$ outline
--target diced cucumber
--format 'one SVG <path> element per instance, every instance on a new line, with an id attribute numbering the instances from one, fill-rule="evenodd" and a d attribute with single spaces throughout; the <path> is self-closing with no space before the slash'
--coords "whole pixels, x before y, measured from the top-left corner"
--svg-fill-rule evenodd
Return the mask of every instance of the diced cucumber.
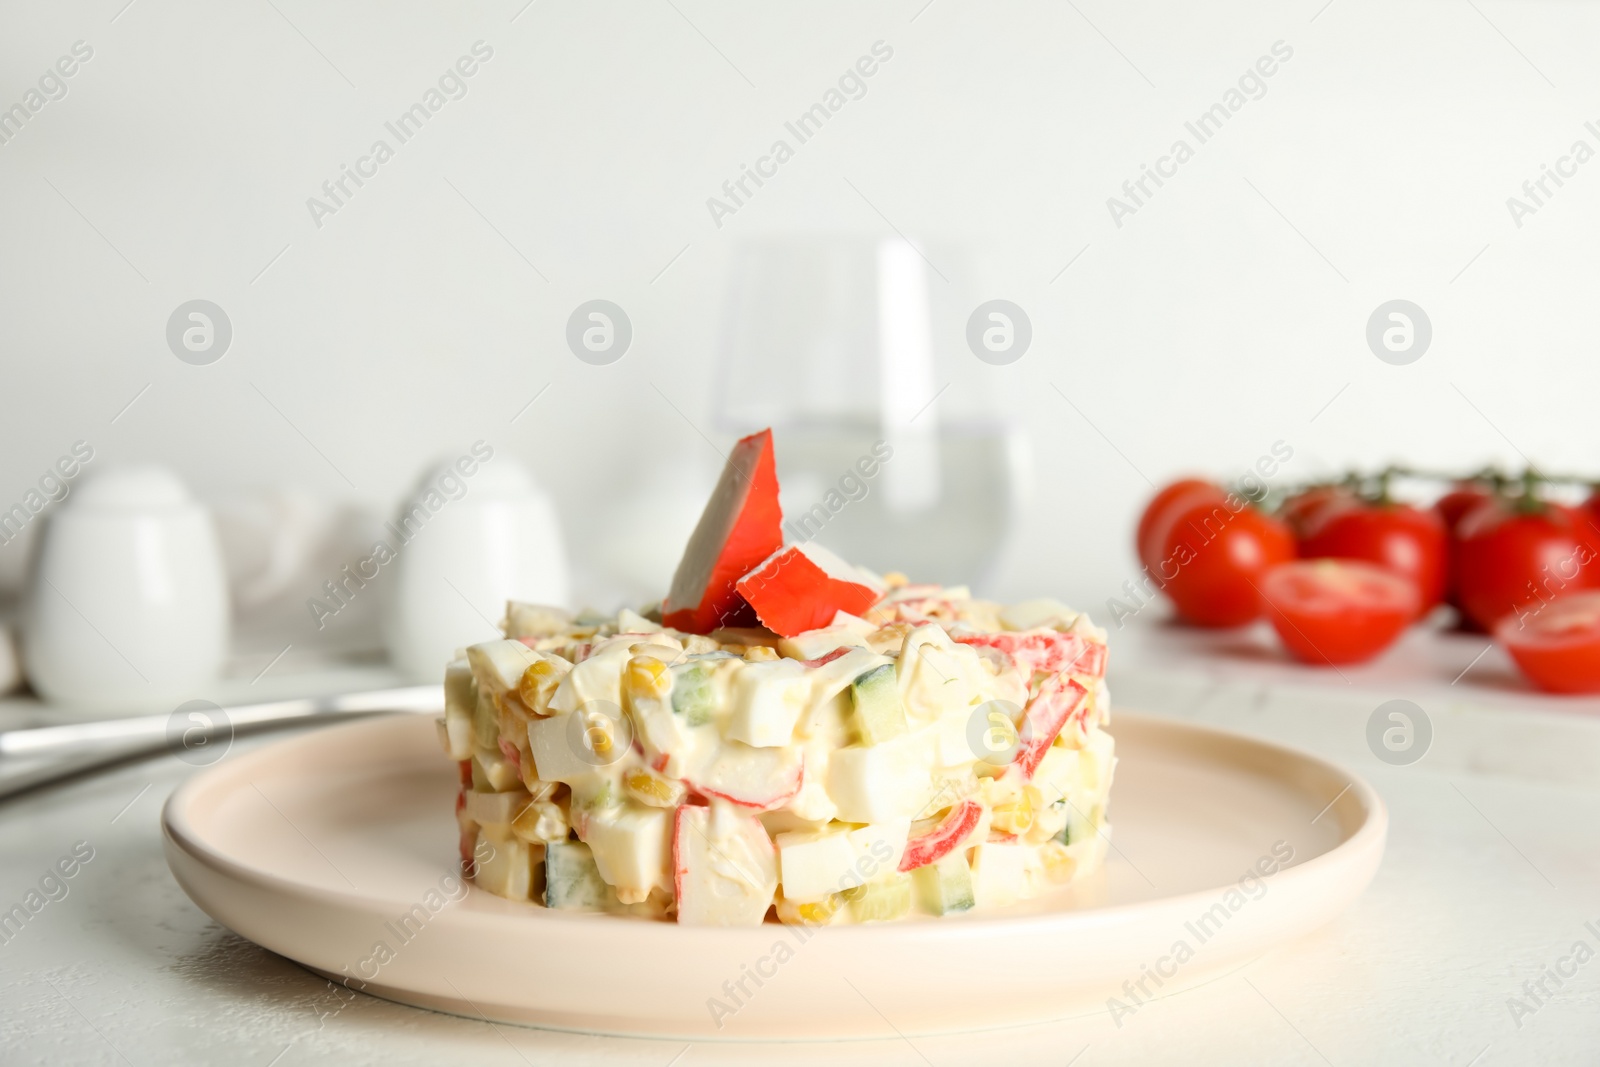
<path id="1" fill-rule="evenodd" d="M 909 873 L 893 872 L 878 879 L 844 891 L 842 895 L 849 901 L 852 916 L 857 922 L 886 921 L 901 918 L 910 912 L 912 893 L 912 881 Z"/>
<path id="2" fill-rule="evenodd" d="M 875 745 L 906 733 L 908 728 L 899 695 L 896 669 L 894 663 L 886 663 L 872 669 L 857 677 L 851 684 L 855 728 L 863 744 Z"/>
<path id="3" fill-rule="evenodd" d="M 683 717 L 689 726 L 699 726 L 711 722 L 714 702 L 714 690 L 710 670 L 699 662 L 675 669 L 671 697 L 672 711 Z"/>
<path id="4" fill-rule="evenodd" d="M 1057 838 L 1063 845 L 1075 845 L 1097 834 L 1103 815 L 1101 807 L 1097 805 L 1084 812 L 1078 805 L 1070 805 L 1068 812 L 1068 820 Z"/>
<path id="5" fill-rule="evenodd" d="M 971 872 L 965 856 L 965 850 L 958 849 L 935 862 L 916 869 L 912 874 L 919 900 L 923 908 L 936 915 L 942 915 L 966 911 L 972 908 L 975 902 Z"/>
<path id="6" fill-rule="evenodd" d="M 569 841 L 547 844 L 545 851 L 545 875 L 544 904 L 550 908 L 595 910 L 618 904 L 614 890 L 602 879 L 588 844 Z"/>
<path id="7" fill-rule="evenodd" d="M 582 782 L 571 784 L 571 805 L 575 810 L 594 811 L 607 809 L 618 803 L 611 780 L 594 775 L 586 778 Z"/>

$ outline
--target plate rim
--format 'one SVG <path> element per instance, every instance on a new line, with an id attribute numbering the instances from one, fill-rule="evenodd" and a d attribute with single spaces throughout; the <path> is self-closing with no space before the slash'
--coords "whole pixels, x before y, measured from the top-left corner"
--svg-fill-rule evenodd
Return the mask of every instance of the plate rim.
<path id="1" fill-rule="evenodd" d="M 329 733 L 393 728 L 394 722 L 424 717 L 416 712 L 399 711 L 300 733 L 253 750 L 232 761 L 222 761 L 191 776 L 169 795 L 160 812 L 163 836 L 191 860 L 224 877 L 300 898 L 362 909 L 385 900 L 374 893 L 306 883 L 239 862 L 206 847 L 187 810 L 196 797 L 241 770 L 241 765 L 268 759 Z M 1388 826 L 1387 808 L 1377 790 L 1350 769 L 1293 745 L 1265 739 L 1235 729 L 1121 708 L 1114 714 L 1109 731 L 1115 738 L 1117 721 L 1131 719 L 1136 727 L 1155 727 L 1270 752 L 1275 750 L 1350 782 L 1349 787 L 1329 804 L 1329 811 L 1349 794 L 1360 804 L 1361 822 L 1342 834 L 1335 845 L 1306 861 L 1279 870 L 1272 877 L 1275 885 L 1318 877 L 1322 868 L 1348 862 L 1348 857 L 1375 849 L 1380 851 L 1374 869 L 1381 864 Z M 954 923 L 937 921 L 848 925 L 852 941 L 902 940 L 910 929 L 936 940 L 962 940 L 1025 925 L 1054 933 L 1087 924 L 1113 926 L 1138 921 L 1148 910 L 1209 901 L 1238 884 L 1228 881 L 1214 886 L 1127 903 L 1008 915 L 1004 911 L 958 918 Z M 502 924 L 508 922 L 558 923 L 570 928 L 597 922 L 627 923 L 638 929 L 638 937 L 672 937 L 685 935 L 645 931 L 684 930 L 679 924 L 624 916 L 558 913 L 532 904 L 516 914 L 464 913 L 457 921 Z M 695 937 L 734 941 L 783 924 L 763 923 L 755 927 L 692 927 Z"/>

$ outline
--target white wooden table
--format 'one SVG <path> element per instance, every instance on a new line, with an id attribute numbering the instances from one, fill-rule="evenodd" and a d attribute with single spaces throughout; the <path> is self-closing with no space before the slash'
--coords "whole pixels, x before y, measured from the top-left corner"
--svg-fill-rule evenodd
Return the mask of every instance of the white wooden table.
<path id="1" fill-rule="evenodd" d="M 1340 672 L 1300 669 L 1279 660 L 1261 635 L 1197 635 L 1139 621 L 1113 636 L 1113 698 L 1125 707 L 1223 725 L 1308 749 L 1357 769 L 1383 793 L 1392 818 L 1388 856 L 1372 887 L 1342 920 L 1201 986 L 1150 1004 L 1117 1027 L 1105 1011 L 989 1035 L 820 1046 L 739 1046 L 595 1038 L 488 1024 L 416 1010 L 362 996 L 344 1005 L 320 979 L 218 927 L 189 902 L 166 869 L 158 824 L 160 804 L 193 769 L 166 756 L 0 804 L 0 911 L 17 902 L 79 841 L 94 854 L 19 933 L 0 945 L 0 1059 L 9 1064 L 132 1063 L 296 1064 L 333 1059 L 388 1064 L 424 1063 L 677 1065 L 775 1063 L 970 1064 L 1543 1064 L 1600 1062 L 1600 961 L 1572 959 L 1575 942 L 1600 951 L 1600 701 L 1543 699 L 1524 690 L 1501 655 L 1477 638 L 1415 634 L 1382 664 Z M 1426 756 L 1408 767 L 1385 764 L 1367 749 L 1366 721 L 1380 702 L 1411 699 L 1429 715 L 1434 735 Z M 273 740 L 270 736 L 235 742 L 239 749 Z M 1572 971 L 1556 985 L 1545 969 Z"/>

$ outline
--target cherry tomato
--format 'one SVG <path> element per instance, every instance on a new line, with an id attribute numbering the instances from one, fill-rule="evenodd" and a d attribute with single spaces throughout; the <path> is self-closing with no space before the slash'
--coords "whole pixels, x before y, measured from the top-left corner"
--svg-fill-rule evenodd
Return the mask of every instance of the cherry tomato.
<path id="1" fill-rule="evenodd" d="M 1459 483 L 1432 505 L 1443 522 L 1448 533 L 1454 535 L 1461 521 L 1470 511 L 1483 502 L 1493 498 L 1492 490 L 1480 483 Z"/>
<path id="2" fill-rule="evenodd" d="M 1390 646 L 1416 615 L 1419 598 L 1414 582 L 1378 566 L 1351 560 L 1317 559 L 1284 564 L 1273 569 L 1263 580 L 1263 597 L 1269 607 L 1268 616 L 1288 651 L 1297 659 L 1313 665 L 1334 665 L 1364 662 Z"/>
<path id="3" fill-rule="evenodd" d="M 1463 612 L 1479 625 L 1490 630 L 1503 617 L 1537 601 L 1549 601 L 1566 592 L 1600 586 L 1600 535 L 1580 510 L 1551 503 L 1535 504 L 1536 510 L 1526 511 L 1492 499 L 1471 510 L 1458 526 L 1455 565 L 1456 594 Z"/>
<path id="4" fill-rule="evenodd" d="M 1444 521 L 1435 512 L 1403 504 L 1377 504 L 1355 503 L 1346 506 L 1322 508 L 1298 546 L 1302 558 L 1326 557 L 1364 561 L 1380 566 L 1412 581 L 1418 587 L 1420 615 L 1425 613 L 1442 600 L 1446 589 L 1448 550 Z"/>
<path id="5" fill-rule="evenodd" d="M 1595 539 L 1600 542 L 1600 488 L 1597 488 L 1578 508 L 1574 509 L 1582 524 Z"/>
<path id="6" fill-rule="evenodd" d="M 1459 582 L 1457 572 L 1459 568 L 1458 529 L 1463 519 L 1480 505 L 1495 498 L 1490 488 L 1482 483 L 1461 482 L 1434 503 L 1434 509 L 1444 522 L 1449 537 L 1447 559 L 1446 601 L 1458 612 L 1461 629 L 1482 632 L 1482 628 L 1468 614 L 1462 606 L 1458 592 Z"/>
<path id="7" fill-rule="evenodd" d="M 1540 688 L 1557 693 L 1600 692 L 1600 591 L 1580 591 L 1564 594 L 1547 604 L 1533 606 L 1521 614 L 1506 615 L 1495 628 L 1495 637 L 1505 647 L 1524 675 Z"/>
<path id="8" fill-rule="evenodd" d="M 1171 483 L 1159 490 L 1146 506 L 1139 521 L 1136 536 L 1136 547 L 1141 563 L 1154 570 L 1160 561 L 1162 546 L 1158 537 L 1165 521 L 1190 503 L 1203 499 L 1222 499 L 1224 495 L 1220 487 L 1209 481 L 1196 478 L 1186 478 Z"/>
<path id="9" fill-rule="evenodd" d="M 1279 518 L 1288 524 L 1297 537 L 1303 537 L 1314 521 L 1320 517 L 1324 510 L 1357 502 L 1358 498 L 1346 486 L 1330 485 L 1310 488 L 1286 500 L 1279 513 Z"/>
<path id="10" fill-rule="evenodd" d="M 1262 614 L 1259 586 L 1262 579 L 1272 567 L 1294 558 L 1294 539 L 1286 525 L 1233 497 L 1199 500 L 1159 525 L 1163 550 L 1153 573 L 1166 584 L 1162 587 L 1184 620 L 1203 626 L 1222 627 L 1245 625 Z M 1230 503 L 1241 504 L 1238 511 L 1231 510 Z"/>

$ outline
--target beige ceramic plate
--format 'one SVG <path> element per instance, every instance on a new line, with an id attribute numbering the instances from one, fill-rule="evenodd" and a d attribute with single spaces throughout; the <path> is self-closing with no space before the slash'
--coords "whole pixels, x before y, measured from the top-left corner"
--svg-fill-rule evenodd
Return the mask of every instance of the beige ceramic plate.
<path id="1" fill-rule="evenodd" d="M 1127 1004 L 1173 992 L 1330 921 L 1365 889 L 1380 863 L 1388 821 L 1381 801 L 1364 781 L 1310 756 L 1234 734 L 1123 712 L 1113 722 L 1119 758 L 1110 810 L 1113 844 L 1104 873 L 1068 890 L 998 914 L 803 931 L 772 925 L 751 929 L 693 928 L 613 916 L 552 912 L 464 887 L 456 879 L 455 768 L 439 754 L 432 720 L 420 716 L 388 717 L 317 731 L 230 759 L 188 781 L 163 811 L 168 862 L 184 890 L 215 920 L 267 948 L 380 997 L 467 1016 L 598 1033 L 733 1039 L 888 1037 L 1008 1026 Z"/>

